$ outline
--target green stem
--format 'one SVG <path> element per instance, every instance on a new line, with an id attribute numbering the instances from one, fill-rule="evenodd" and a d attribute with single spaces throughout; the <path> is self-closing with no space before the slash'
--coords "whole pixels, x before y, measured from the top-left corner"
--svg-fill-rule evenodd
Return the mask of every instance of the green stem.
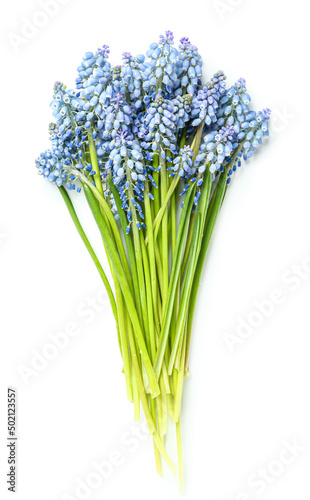
<path id="1" fill-rule="evenodd" d="M 154 438 L 153 440 L 154 454 L 157 473 L 161 476 L 163 475 L 160 452 L 157 447 Z M 154 422 L 156 422 L 156 402 L 158 398 L 156 400 L 151 398 L 150 400 L 150 404 L 152 417 Z"/>
<path id="2" fill-rule="evenodd" d="M 211 187 L 211 175 L 208 169 L 205 178 L 201 191 L 201 197 L 200 197 L 194 224 L 192 243 L 192 251 L 190 254 L 185 276 L 184 283 L 181 295 L 180 305 L 174 342 L 172 348 L 168 369 L 169 376 L 171 375 L 178 350 L 180 339 L 184 329 L 190 297 L 192 285 L 194 278 L 196 266 L 199 255 L 203 234 L 204 222 L 210 197 Z"/>
<path id="3" fill-rule="evenodd" d="M 187 228 L 189 219 L 191 213 L 195 186 L 193 183 L 189 189 L 185 199 L 182 211 L 178 230 L 175 254 L 173 260 L 168 292 L 168 296 L 164 313 L 161 331 L 154 368 L 158 378 L 161 371 L 167 344 L 171 320 L 173 312 L 174 301 L 183 254 Z"/>
<path id="4" fill-rule="evenodd" d="M 131 213 L 132 219 L 132 224 L 131 226 L 133 234 L 134 242 L 135 257 L 137 269 L 140 296 L 142 312 L 147 311 L 147 301 L 145 281 L 142 252 L 141 248 L 140 239 L 140 232 L 137 226 L 137 222 L 136 209 L 133 204 L 132 200 L 134 197 L 131 181 L 129 184 L 129 205 Z M 147 314 L 142 314 L 142 318 L 147 348 L 150 355 L 151 350 L 150 341 L 149 326 L 149 322 Z M 126 167 L 127 171 L 127 178 L 130 179 L 131 175 L 128 167 Z"/>
<path id="5" fill-rule="evenodd" d="M 188 234 L 184 254 L 181 271 L 181 277 L 185 276 L 184 275 L 189 254 L 192 247 L 192 240 L 194 227 L 195 219 L 197 211 L 195 210 L 196 211 L 192 212 L 189 224 Z"/>
<path id="6" fill-rule="evenodd" d="M 188 362 L 190 345 L 193 321 L 197 298 L 198 290 L 209 245 L 218 214 L 221 208 L 225 195 L 227 187 L 227 180 L 226 173 L 221 174 L 210 204 L 207 214 L 203 237 L 193 282 L 189 306 L 187 333 L 187 347 L 185 365 L 185 371 L 188 372 Z"/>
<path id="7" fill-rule="evenodd" d="M 155 170 L 153 173 L 153 177 L 155 182 L 157 186 L 157 188 L 154 187 L 153 191 L 154 199 L 155 216 L 156 216 L 160 209 L 160 202 L 159 183 L 159 174 L 157 171 L 159 163 L 159 157 L 157 153 L 155 153 L 153 159 L 153 167 Z"/>
<path id="8" fill-rule="evenodd" d="M 166 211 L 166 208 L 171 197 L 175 190 L 178 185 L 180 179 L 178 175 L 175 175 L 164 200 L 161 205 L 159 212 L 158 212 L 153 224 L 154 239 L 156 240 L 157 235 L 160 227 L 160 224 L 164 215 Z M 146 240 L 146 245 L 148 242 L 148 237 Z"/>
<path id="9" fill-rule="evenodd" d="M 90 160 L 93 170 L 96 172 L 93 178 L 98 192 L 104 201 L 101 205 L 101 211 L 107 223 L 111 228 L 113 232 L 116 243 L 117 242 L 119 250 L 125 270 L 127 278 L 131 285 L 130 272 L 126 265 L 127 262 L 125 254 L 120 236 L 113 216 L 112 216 L 110 208 L 104 199 L 104 195 L 100 172 L 96 149 L 93 137 L 93 130 L 91 126 L 88 133 L 88 143 Z M 117 304 L 117 308 L 119 321 L 118 334 L 121 350 L 124 366 L 126 384 L 127 396 L 131 402 L 133 397 L 131 380 L 129 356 L 125 320 L 123 298 L 120 286 L 115 274 L 115 272 L 108 255 L 108 259 L 115 287 L 115 291 Z"/>
<path id="10" fill-rule="evenodd" d="M 169 249 L 168 226 L 168 206 L 165 210 L 162 220 L 162 257 L 163 275 L 162 298 L 162 307 L 165 308 L 168 293 L 169 279 L 169 258 L 168 253 Z M 168 187 L 167 176 L 166 165 L 165 161 L 161 160 L 161 200 L 165 200 L 167 195 Z"/>
<path id="11" fill-rule="evenodd" d="M 196 264 L 196 251 L 199 241 L 199 234 L 201 223 L 200 213 L 198 213 L 196 218 L 193 237 L 193 250 L 190 257 L 184 280 L 184 283 L 182 291 L 177 322 L 176 332 L 171 352 L 168 368 L 168 374 L 171 375 L 173 370 L 173 368 L 179 345 L 184 328 L 189 300 L 192 283 Z"/>
<path id="12" fill-rule="evenodd" d="M 156 427 L 149 408 L 144 388 L 143 383 L 141 372 L 137 355 L 133 333 L 133 329 L 131 321 L 128 321 L 127 327 L 128 331 L 128 336 L 131 353 L 131 356 L 133 368 L 138 390 L 140 395 L 142 405 L 147 423 L 148 425 L 149 431 L 152 435 L 156 431 Z"/>
<path id="13" fill-rule="evenodd" d="M 102 214 L 106 222 L 110 226 L 113 237 L 115 240 L 117 251 L 119 253 L 124 270 L 129 284 L 131 284 L 131 275 L 122 239 L 116 222 L 113 214 L 107 202 L 104 197 L 96 187 L 82 174 L 78 171 L 72 170 L 80 179 L 85 190 L 85 186 L 87 186 L 100 205 Z"/>
<path id="14" fill-rule="evenodd" d="M 161 259 L 159 248 L 156 242 L 155 243 L 155 256 L 157 269 L 158 283 L 159 284 L 158 293 L 160 292 L 162 296 L 163 282 L 163 273 Z"/>
<path id="15" fill-rule="evenodd" d="M 155 324 L 153 316 L 153 304 L 151 284 L 150 274 L 150 270 L 147 253 L 145 246 L 144 238 L 142 232 L 140 232 L 140 244 L 142 252 L 143 264 L 145 280 L 146 291 L 147 309 L 147 316 L 149 332 L 150 344 L 150 348 L 151 358 L 153 362 L 156 354 L 156 345 L 155 328 Z"/>
<path id="16" fill-rule="evenodd" d="M 177 448 L 178 459 L 179 479 L 179 493 L 182 494 L 184 493 L 184 471 L 183 456 L 182 447 L 181 426 L 181 419 L 179 416 L 179 420 L 176 424 L 176 428 Z"/>
<path id="17" fill-rule="evenodd" d="M 97 155 L 96 149 L 93 137 L 93 129 L 91 126 L 88 132 L 88 134 L 89 151 L 90 153 L 91 162 L 93 169 L 97 173 L 93 176 L 96 186 L 96 187 L 102 196 L 104 196 L 101 178 L 100 172 Z"/>
<path id="18" fill-rule="evenodd" d="M 134 420 L 139 422 L 140 418 L 140 397 L 136 378 L 133 366 L 131 370 L 132 376 L 132 386 L 133 392 L 134 412 Z"/>
<path id="19" fill-rule="evenodd" d="M 182 132 L 182 134 L 180 140 L 180 149 L 181 149 L 185 146 L 186 140 L 186 128 L 184 128 Z"/>
<path id="20" fill-rule="evenodd" d="M 160 380 L 160 385 L 161 393 L 160 397 L 161 403 L 161 417 L 159 429 L 159 433 L 158 431 L 160 437 L 164 437 L 166 435 L 168 427 L 168 409 L 167 396 L 163 379 L 163 375 L 161 373 Z"/>
<path id="21" fill-rule="evenodd" d="M 160 211 L 161 200 L 160 197 L 160 186 L 161 176 L 160 176 L 158 171 L 159 161 L 159 157 L 158 153 L 155 153 L 153 159 L 153 167 L 155 170 L 153 173 L 153 177 L 154 181 L 157 186 L 157 188 L 153 187 L 154 204 L 153 202 L 154 209 L 154 219 L 156 219 L 157 215 Z M 161 234 L 159 234 L 158 239 L 158 241 L 154 240 L 159 247 L 161 247 Z"/>
<path id="22" fill-rule="evenodd" d="M 204 124 L 204 119 L 199 125 L 197 129 L 197 130 L 193 143 L 191 147 L 193 151 L 193 155 L 192 159 L 193 163 L 195 159 L 198 154 L 200 146 L 202 133 L 203 132 Z"/>
<path id="23" fill-rule="evenodd" d="M 126 330 L 125 313 L 122 293 L 120 287 L 116 288 L 117 307 L 118 311 L 119 325 L 121 344 L 121 349 L 124 367 L 127 395 L 128 400 L 132 402 L 133 398 L 131 378 L 130 367 L 130 362 L 127 337 Z"/>
<path id="24" fill-rule="evenodd" d="M 150 389 L 152 393 L 152 397 L 158 396 L 160 392 L 159 387 L 146 346 L 142 330 L 132 294 L 116 247 L 105 220 L 101 213 L 100 209 L 92 192 L 87 185 L 83 184 L 84 191 L 89 205 L 104 241 L 107 251 L 109 255 L 122 290 L 123 294 L 133 327 L 138 344 L 142 360 L 146 370 L 149 379 Z"/>
<path id="25" fill-rule="evenodd" d="M 125 213 L 122 207 L 122 203 L 118 191 L 114 185 L 111 179 L 108 179 L 111 191 L 113 195 L 117 208 L 124 237 L 128 255 L 132 276 L 133 285 L 138 314 L 141 323 L 142 317 L 141 306 L 139 290 L 139 286 L 137 270 L 135 255 L 135 253 L 131 237 L 131 235 L 126 232 L 127 225 L 127 221 Z"/>
<path id="26" fill-rule="evenodd" d="M 174 410 L 173 423 L 177 423 L 179 419 L 180 415 L 182 399 L 183 390 L 184 376 L 185 354 L 186 354 L 186 333 L 185 334 L 183 340 L 180 363 L 177 376 L 177 380 L 175 396 L 174 401 L 175 401 Z M 185 332 L 186 332 L 186 325 L 185 326 Z"/>
<path id="27" fill-rule="evenodd" d="M 147 179 L 145 182 L 145 199 L 144 203 L 145 211 L 145 219 L 146 225 L 147 235 L 145 239 L 145 246 L 147 238 L 149 242 L 148 249 L 148 254 L 150 266 L 151 283 L 152 297 L 153 303 L 154 317 L 156 324 L 157 328 L 159 329 L 158 317 L 156 317 L 157 303 L 156 305 L 157 297 L 157 286 L 158 288 L 157 278 L 156 265 L 154 240 L 153 229 L 152 212 L 150 203 L 149 192 L 149 184 Z"/>
<path id="28" fill-rule="evenodd" d="M 113 292 L 107 277 L 87 237 L 81 225 L 74 208 L 71 200 L 67 192 L 63 186 L 58 188 L 68 209 L 69 212 L 77 230 L 91 257 L 97 269 L 106 289 L 110 302 L 113 314 L 118 328 L 118 316 L 116 304 Z"/>
<path id="29" fill-rule="evenodd" d="M 177 232 L 176 223 L 176 195 L 175 191 L 171 197 L 170 209 L 171 225 L 171 260 L 173 261 L 175 253 L 176 245 L 176 236 Z M 178 291 L 179 285 L 178 286 L 176 292 L 174 308 L 174 312 L 172 316 L 171 323 L 171 338 L 175 330 L 179 300 L 179 295 Z"/>
<path id="30" fill-rule="evenodd" d="M 176 474 L 176 469 L 173 463 L 169 457 L 157 432 L 155 424 L 148 404 L 147 398 L 144 387 L 141 373 L 137 356 L 133 334 L 132 324 L 129 321 L 128 326 L 128 335 L 130 347 L 132 355 L 132 360 L 138 388 L 140 395 L 142 405 L 148 426 L 149 430 L 153 437 L 154 442 L 158 450 L 167 464 L 174 474 Z"/>

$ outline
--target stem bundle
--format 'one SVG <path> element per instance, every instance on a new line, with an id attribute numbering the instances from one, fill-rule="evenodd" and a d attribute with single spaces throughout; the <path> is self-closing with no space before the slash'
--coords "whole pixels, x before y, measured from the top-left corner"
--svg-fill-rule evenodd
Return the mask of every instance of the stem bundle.
<path id="1" fill-rule="evenodd" d="M 181 431 L 181 409 L 184 379 L 188 371 L 189 350 L 197 293 L 207 251 L 214 226 L 226 189 L 226 173 L 221 175 L 211 197 L 211 174 L 207 175 L 202 188 L 198 209 L 194 203 L 196 183 L 192 183 L 187 190 L 178 221 L 177 206 L 177 193 L 178 177 L 169 178 L 165 161 L 154 156 L 154 165 L 161 165 L 162 175 L 157 177 L 158 187 L 150 190 L 149 183 L 145 184 L 146 193 L 144 205 L 146 220 L 145 230 L 138 229 L 137 221 L 133 220 L 131 233 L 126 232 L 127 223 L 119 194 L 112 181 L 108 179 L 110 189 L 120 216 L 119 225 L 115 221 L 110 206 L 98 184 L 99 166 L 90 140 L 89 150 L 93 168 L 96 172 L 94 183 L 80 174 L 85 196 L 102 238 L 114 280 L 115 295 L 78 219 L 70 197 L 63 187 L 59 189 L 77 229 L 94 262 L 106 288 L 117 326 L 128 400 L 133 401 L 135 419 L 140 419 L 140 403 L 143 409 L 150 433 L 153 437 L 156 468 L 158 473 L 162 474 L 161 457 L 175 474 L 175 466 L 171 461 L 164 447 L 164 439 L 167 431 L 168 415 L 175 426 L 178 454 L 180 491 L 182 491 L 184 482 Z M 152 190 L 154 198 L 153 206 L 148 195 Z M 194 148 L 201 135 L 200 129 L 194 142 Z"/>

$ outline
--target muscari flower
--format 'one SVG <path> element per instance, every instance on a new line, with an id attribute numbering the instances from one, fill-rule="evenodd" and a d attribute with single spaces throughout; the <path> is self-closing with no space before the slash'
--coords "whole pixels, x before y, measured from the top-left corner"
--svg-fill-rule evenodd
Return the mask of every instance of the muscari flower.
<path id="1" fill-rule="evenodd" d="M 148 93 L 156 91 L 164 85 L 167 92 L 171 92 L 174 87 L 174 84 L 177 80 L 177 75 L 176 71 L 177 67 L 178 51 L 173 45 L 173 32 L 167 31 L 165 35 L 161 35 L 158 43 L 151 44 L 149 49 L 146 54 L 150 59 L 142 76 L 143 80 L 143 89 Z"/>
<path id="2" fill-rule="evenodd" d="M 195 173 L 195 169 L 192 162 L 193 152 L 190 146 L 185 146 L 181 148 L 177 156 L 174 158 L 172 166 L 167 169 L 171 171 L 170 176 L 179 175 L 179 177 L 188 179 L 192 177 Z"/>
<path id="3" fill-rule="evenodd" d="M 225 92 L 225 83 L 226 77 L 222 71 L 218 71 L 202 89 L 199 89 L 192 102 L 192 111 L 191 115 L 192 121 L 192 126 L 195 127 L 199 125 L 203 121 L 208 126 L 217 122 L 219 103 L 221 97 Z"/>
<path id="4" fill-rule="evenodd" d="M 112 68 L 108 60 L 109 48 L 104 46 L 95 53 L 87 52 L 78 70 L 77 91 L 69 90 L 60 82 L 55 82 L 52 106 L 55 123 L 50 126 L 51 148 L 40 155 L 36 163 L 40 174 L 59 186 L 65 184 L 68 190 L 75 189 L 79 171 L 90 180 L 95 173 L 86 155 L 91 139 L 95 145 L 102 181 L 109 175 L 119 191 L 130 226 L 134 208 L 139 227 L 143 224 L 142 207 L 144 184 L 146 177 L 156 187 L 152 174 L 154 154 L 159 156 L 159 172 L 162 161 L 167 161 L 167 168 L 170 176 L 178 175 L 184 183 L 182 193 L 186 193 L 190 182 L 196 182 L 197 187 L 195 205 L 200 195 L 199 191 L 206 168 L 211 172 L 213 181 L 227 166 L 228 172 L 228 181 L 241 162 L 250 158 L 268 132 L 269 109 L 257 113 L 249 109 L 250 99 L 244 79 L 240 79 L 227 90 L 225 86 L 226 76 L 220 71 L 203 87 L 200 81 L 202 61 L 196 47 L 185 37 L 180 40 L 179 51 L 173 45 L 173 34 L 169 31 L 159 37 L 159 43 L 152 43 L 146 55 L 133 56 L 127 52 L 123 54 L 123 65 Z M 201 123 L 205 125 L 199 152 L 194 162 L 192 149 L 186 145 L 178 152 L 179 133 L 187 126 L 188 133 Z M 113 213 L 118 217 L 115 201 L 107 189 Z"/>
<path id="5" fill-rule="evenodd" d="M 123 64 L 121 68 L 122 85 L 125 89 L 129 96 L 130 101 L 132 105 L 135 109 L 140 109 L 143 105 L 144 92 L 143 87 L 142 73 L 146 70 L 147 66 L 145 63 L 145 55 L 140 55 L 133 57 L 130 53 L 126 52 L 122 55 L 123 60 Z"/>
<path id="6" fill-rule="evenodd" d="M 110 142 L 109 147 L 110 151 L 109 158 L 105 166 L 108 175 L 113 181 L 119 192 L 122 203 L 122 209 L 127 212 L 128 225 L 127 232 L 129 232 L 132 219 L 131 207 L 133 207 L 139 219 L 144 219 L 141 204 L 143 201 L 144 182 L 147 174 L 145 166 L 143 153 L 140 145 L 132 136 L 123 131 L 119 131 L 114 139 Z M 138 219 L 137 225 L 139 229 L 142 225 Z"/>
<path id="7" fill-rule="evenodd" d="M 179 56 L 177 66 L 177 76 L 180 81 L 180 87 L 177 92 L 181 94 L 183 93 L 194 94 L 200 82 L 200 79 L 202 75 L 202 60 L 200 55 L 199 55 L 197 47 L 191 44 L 188 38 L 184 37 L 180 40 L 179 50 Z"/>
<path id="8" fill-rule="evenodd" d="M 70 190 L 75 189 L 75 177 L 69 173 L 72 164 L 77 158 L 77 150 L 72 140 L 67 139 L 63 140 L 62 134 L 59 132 L 59 128 L 56 124 L 52 123 L 49 127 L 51 146 L 51 148 L 40 154 L 36 161 L 36 165 L 38 169 L 38 173 L 46 179 L 60 187 L 65 184 L 67 189 Z"/>
<path id="9" fill-rule="evenodd" d="M 164 160 L 166 158 L 165 149 L 175 152 L 176 148 L 175 144 L 177 140 L 175 135 L 176 129 L 176 123 L 177 119 L 174 113 L 175 109 L 173 102 L 163 98 L 162 94 L 159 92 L 147 108 L 144 119 L 144 124 L 145 130 L 142 126 L 142 130 L 144 141 L 149 144 L 149 146 L 153 152 L 157 151 Z"/>
<path id="10" fill-rule="evenodd" d="M 110 64 L 107 60 L 109 56 L 110 51 L 109 46 L 105 45 L 101 48 L 99 48 L 95 54 L 92 52 L 87 52 L 84 56 L 81 64 L 77 70 L 79 75 L 76 80 L 76 84 L 78 89 L 84 88 L 90 85 L 105 84 L 109 78 Z"/>
<path id="11" fill-rule="evenodd" d="M 192 107 L 192 102 L 193 96 L 190 94 L 186 94 L 184 95 L 177 95 L 173 100 L 174 109 L 174 113 L 176 117 L 176 129 L 183 129 L 186 123 L 190 120 Z"/>

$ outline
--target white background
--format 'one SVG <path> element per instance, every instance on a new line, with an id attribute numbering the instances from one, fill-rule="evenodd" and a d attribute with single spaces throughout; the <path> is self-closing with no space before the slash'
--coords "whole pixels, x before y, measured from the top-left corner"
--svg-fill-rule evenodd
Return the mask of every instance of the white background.
<path id="1" fill-rule="evenodd" d="M 265 0 L 221 0 L 200 2 L 156 2 L 80 0 L 63 1 L 54 16 L 49 16 L 29 40 L 12 45 L 12 33 L 21 36 L 27 20 L 41 21 L 39 0 L 6 2 L 1 19 L 2 43 L 0 226 L 1 381 L 0 402 L 0 498 L 11 498 L 4 481 L 7 470 L 6 427 L 6 387 L 16 386 L 19 400 L 18 491 L 15 497 L 24 500 L 54 500 L 77 499 L 77 480 L 84 481 L 95 471 L 94 463 L 111 460 L 116 450 L 121 457 L 111 476 L 83 497 L 94 499 L 134 498 L 138 500 L 178 498 L 177 481 L 166 468 L 163 479 L 156 476 L 151 442 L 133 421 L 133 410 L 127 399 L 112 314 L 102 291 L 101 281 L 72 224 L 56 188 L 37 176 L 33 161 L 47 146 L 53 81 L 60 80 L 72 87 L 83 53 L 109 43 L 112 63 L 120 62 L 122 51 L 141 53 L 167 29 L 174 30 L 176 40 L 185 35 L 199 48 L 204 60 L 204 79 L 209 78 L 219 69 L 224 69 L 230 84 L 240 77 L 246 78 L 255 108 L 270 107 L 273 111 L 270 139 L 249 164 L 233 179 L 214 234 L 200 292 L 191 357 L 191 378 L 186 381 L 183 417 L 186 499 L 225 500 L 278 500 L 309 500 L 310 433 L 309 364 L 310 334 L 309 304 L 310 296 L 310 217 L 308 143 L 308 31 L 304 1 L 284 2 Z M 51 342 L 49 337 L 73 326 L 78 333 L 56 357 L 27 378 L 20 375 Z M 106 265 L 99 238 L 81 197 L 75 198 L 82 220 L 88 225 L 91 239 Z M 276 288 L 283 301 L 275 306 L 268 317 L 257 316 L 257 302 L 268 301 Z M 295 440 L 300 450 L 288 465 L 281 466 L 285 445 Z M 248 331 L 248 339 L 237 338 L 237 328 L 249 318 L 262 324 Z M 247 482 L 269 468 L 269 482 L 261 482 L 261 490 Z M 166 445 L 172 457 L 176 461 L 173 427 Z M 229 349 L 227 332 L 242 342 Z M 132 439 L 137 429 L 141 436 Z"/>

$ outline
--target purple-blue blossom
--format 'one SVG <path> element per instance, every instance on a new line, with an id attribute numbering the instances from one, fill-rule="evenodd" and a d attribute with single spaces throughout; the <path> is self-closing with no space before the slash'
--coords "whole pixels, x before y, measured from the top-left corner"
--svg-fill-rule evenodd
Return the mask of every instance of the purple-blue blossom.
<path id="1" fill-rule="evenodd" d="M 169 182 L 177 175 L 181 194 L 185 194 L 191 183 L 196 183 L 195 205 L 199 203 L 200 189 L 206 175 L 211 175 L 213 182 L 221 174 L 227 175 L 228 184 L 232 175 L 242 163 L 252 157 L 264 138 L 268 136 L 269 108 L 256 113 L 251 107 L 251 98 L 248 92 L 245 79 L 241 78 L 231 86 L 226 87 L 226 75 L 219 70 L 206 84 L 202 84 L 202 59 L 195 45 L 186 37 L 181 38 L 177 49 L 174 45 L 174 37 L 172 31 L 167 31 L 151 44 L 145 54 L 132 55 L 128 52 L 123 52 L 121 64 L 112 67 L 108 59 L 111 51 L 106 44 L 94 52 L 86 52 L 78 69 L 75 89 L 69 90 L 60 82 L 55 82 L 51 107 L 55 122 L 49 126 L 51 147 L 41 153 L 36 161 L 39 174 L 58 186 L 65 186 L 67 190 L 81 190 L 81 180 L 86 179 L 94 184 L 94 175 L 98 172 L 103 184 L 105 194 L 115 218 L 119 218 L 115 201 L 107 184 L 107 178 L 111 179 L 118 191 L 128 222 L 128 232 L 134 219 L 139 229 L 144 227 L 143 201 L 146 181 L 150 188 L 148 196 L 152 201 L 161 182 L 161 168 L 166 165 Z M 94 148 L 97 167 L 93 165 L 90 156 L 90 148 Z"/>

